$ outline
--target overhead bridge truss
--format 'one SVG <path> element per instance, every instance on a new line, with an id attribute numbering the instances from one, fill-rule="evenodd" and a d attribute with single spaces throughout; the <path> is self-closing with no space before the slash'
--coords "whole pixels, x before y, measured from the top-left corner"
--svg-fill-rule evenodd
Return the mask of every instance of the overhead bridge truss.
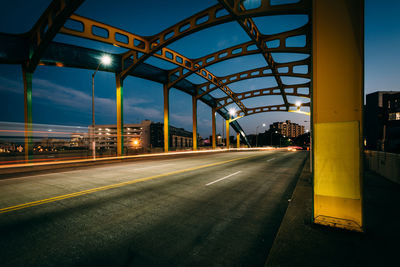
<path id="1" fill-rule="evenodd" d="M 117 156 L 123 155 L 123 80 L 130 75 L 163 84 L 164 104 L 164 151 L 168 153 L 169 141 L 169 94 L 171 87 L 180 90 L 192 96 L 193 117 L 193 149 L 197 150 L 197 102 L 202 101 L 212 109 L 212 147 L 216 148 L 216 113 L 225 119 L 227 137 L 231 126 L 237 133 L 238 147 L 241 140 L 249 145 L 245 134 L 238 122 L 239 118 L 266 112 L 296 112 L 311 115 L 313 191 L 313 223 L 359 231 L 364 231 L 362 188 L 363 167 L 362 163 L 363 147 L 364 51 L 364 0 L 284 0 L 282 5 L 278 0 L 216 0 L 217 4 L 203 10 L 151 36 L 141 36 L 74 13 L 85 0 L 53 0 L 29 32 L 18 34 L 0 33 L 0 64 L 21 64 L 24 82 L 25 138 L 25 159 L 28 163 L 33 155 L 32 128 L 32 77 L 37 66 L 42 65 L 107 71 L 115 74 L 116 84 L 117 128 Z M 202 30 L 229 22 L 236 22 L 247 35 L 248 39 L 239 44 L 195 58 L 190 58 L 170 48 L 171 44 Z M 305 15 L 309 19 L 303 26 L 272 34 L 264 34 L 257 25 L 259 17 L 276 15 Z M 100 65 L 98 59 L 105 51 L 53 41 L 58 33 L 116 46 L 125 50 L 121 53 L 109 54 L 113 63 L 107 66 Z M 223 75 L 217 75 L 209 69 L 216 69 L 222 62 L 251 55 L 261 55 L 261 66 L 234 73 L 224 68 Z M 240 81 L 262 79 L 274 81 L 258 90 L 252 86 L 240 88 Z M 174 64 L 172 69 L 164 69 L 148 63 L 148 58 L 155 58 Z M 295 60 L 280 61 L 276 55 L 280 53 L 295 55 Z M 259 103 L 267 98 L 271 100 L 254 107 L 249 105 L 255 97 Z M 202 83 L 191 82 L 191 75 L 200 76 Z M 236 117 L 232 118 L 228 107 L 236 106 Z M 292 103 L 296 98 L 303 98 L 301 102 Z M 225 139 L 228 149 L 230 138 Z M 293 39 L 305 41 L 292 43 Z"/>
<path id="2" fill-rule="evenodd" d="M 219 3 L 185 19 L 152 36 L 141 36 L 74 13 L 84 0 L 54 0 L 29 32 L 25 34 L 15 35 L 0 34 L 1 43 L 0 48 L 0 63 L 21 63 L 26 72 L 33 73 L 37 65 L 69 66 L 92 69 L 96 68 L 96 62 L 83 62 L 77 59 L 79 63 L 70 61 L 67 55 L 80 54 L 90 54 L 94 55 L 102 52 L 67 44 L 54 43 L 53 38 L 59 33 L 105 43 L 127 49 L 124 53 L 111 55 L 114 63 L 108 67 L 100 66 L 100 70 L 114 72 L 119 80 L 123 81 L 127 76 L 132 75 L 163 83 L 166 88 L 176 88 L 190 94 L 196 99 L 204 102 L 226 119 L 230 119 L 226 107 L 232 104 L 238 106 L 237 115 L 246 116 L 262 112 L 281 111 L 291 111 L 296 104 L 288 102 L 287 96 L 310 98 L 310 82 L 291 85 L 287 85 L 282 82 L 282 77 L 295 77 L 311 80 L 310 56 L 303 60 L 288 62 L 278 62 L 274 60 L 272 53 L 291 53 L 311 55 L 311 21 L 298 28 L 271 35 L 262 34 L 253 19 L 260 16 L 302 14 L 310 16 L 311 8 L 311 0 L 301 0 L 296 3 L 272 5 L 269 0 L 263 0 L 258 7 L 249 9 L 239 0 L 219 0 Z M 170 44 L 199 31 L 221 24 L 236 21 L 249 37 L 249 41 L 197 58 L 189 58 L 180 53 L 168 48 Z M 259 54 L 265 59 L 266 66 L 220 77 L 216 76 L 206 67 L 235 58 Z M 277 82 L 275 87 L 246 91 L 234 92 L 228 85 L 239 81 L 263 77 L 271 77 Z M 284 104 L 256 107 L 248 107 L 243 103 L 244 99 L 271 95 L 281 95 Z M 173 70 L 163 70 L 145 63 L 151 56 L 176 65 Z M 289 38 L 304 36 L 305 44 L 299 48 L 288 45 Z M 207 81 L 200 84 L 192 84 L 186 79 L 193 74 L 197 75 Z M 217 98 L 211 94 L 216 90 L 222 91 L 226 96 Z M 244 132 L 236 121 L 232 126 L 239 132 Z M 304 103 L 302 107 L 307 107 L 310 103 Z M 297 67 L 302 67 L 301 71 L 297 71 Z M 300 93 L 299 88 L 304 89 Z"/>

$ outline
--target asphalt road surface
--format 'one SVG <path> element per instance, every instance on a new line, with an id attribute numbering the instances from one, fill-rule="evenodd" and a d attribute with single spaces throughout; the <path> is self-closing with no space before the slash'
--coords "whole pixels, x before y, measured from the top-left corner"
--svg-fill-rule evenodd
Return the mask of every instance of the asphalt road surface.
<path id="1" fill-rule="evenodd" d="M 43 174 L 0 180 L 0 266 L 264 266 L 269 251 L 284 214 L 307 152 L 267 151 L 218 153 L 121 163 Z"/>

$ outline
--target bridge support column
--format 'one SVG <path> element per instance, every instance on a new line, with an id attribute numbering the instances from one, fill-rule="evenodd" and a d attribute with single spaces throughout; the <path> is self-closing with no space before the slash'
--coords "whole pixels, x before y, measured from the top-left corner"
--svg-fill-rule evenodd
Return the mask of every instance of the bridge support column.
<path id="1" fill-rule="evenodd" d="M 193 150 L 197 150 L 198 149 L 197 138 L 197 100 L 196 96 L 192 96 L 192 105 L 193 123 Z"/>
<path id="2" fill-rule="evenodd" d="M 24 130 L 25 142 L 25 146 L 24 150 L 25 154 L 25 161 L 27 162 L 33 158 L 33 149 L 32 134 L 33 136 L 32 129 L 32 79 L 33 73 L 28 71 L 23 67 L 22 70 L 23 74 L 24 90 L 24 119 L 25 125 Z"/>
<path id="3" fill-rule="evenodd" d="M 358 231 L 363 231 L 361 181 L 363 172 L 362 163 L 362 128 L 364 64 L 364 38 L 363 34 L 364 28 L 363 16 L 364 0 L 313 0 L 313 90 L 312 94 L 313 152 L 313 166 L 314 186 L 313 205 L 314 203 L 313 217 L 314 223 Z"/>
<path id="4" fill-rule="evenodd" d="M 123 115 L 123 80 L 120 75 L 116 74 L 116 93 L 117 123 L 117 156 L 122 156 L 124 153 L 124 142 Z"/>
<path id="5" fill-rule="evenodd" d="M 240 148 L 240 134 L 241 133 L 237 132 L 236 137 L 237 141 L 236 139 L 237 143 L 237 148 Z"/>
<path id="6" fill-rule="evenodd" d="M 212 111 L 212 148 L 213 150 L 216 149 L 216 110 L 213 106 Z"/>
<path id="7" fill-rule="evenodd" d="M 169 93 L 170 87 L 169 89 L 167 85 L 164 85 L 163 89 L 164 101 L 164 152 L 168 152 L 169 150 Z"/>
<path id="8" fill-rule="evenodd" d="M 229 132 L 230 128 L 230 123 L 229 119 L 227 120 L 226 121 L 226 148 L 229 149 L 230 147 L 230 141 L 229 134 L 230 136 Z"/>

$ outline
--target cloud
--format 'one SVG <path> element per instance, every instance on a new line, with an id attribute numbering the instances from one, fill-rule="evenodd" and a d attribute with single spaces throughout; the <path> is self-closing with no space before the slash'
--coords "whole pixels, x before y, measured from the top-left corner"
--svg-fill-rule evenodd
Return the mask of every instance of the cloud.
<path id="1" fill-rule="evenodd" d="M 176 114 L 170 114 L 171 118 L 176 121 L 186 126 L 192 124 L 192 118 L 191 116 Z"/>
<path id="2" fill-rule="evenodd" d="M 91 103 L 92 99 L 90 94 L 84 92 L 70 87 L 59 85 L 50 81 L 42 79 L 33 79 L 33 89 L 32 93 L 34 97 L 42 101 L 44 100 L 54 105 L 76 109 L 89 112 L 91 111 Z M 124 101 L 125 112 L 129 114 L 138 114 L 146 116 L 150 118 L 157 118 L 162 116 L 161 112 L 153 108 L 147 108 L 137 107 L 136 105 L 151 103 L 152 100 L 141 98 L 125 98 Z M 97 108 L 97 112 L 101 111 L 103 113 L 115 116 L 116 108 L 116 104 L 114 99 L 98 97 L 95 97 L 95 103 Z M 23 84 L 0 76 L 0 90 L 8 91 L 23 94 Z"/>
<path id="3" fill-rule="evenodd" d="M 145 108 L 141 107 L 129 106 L 127 109 L 125 108 L 126 115 L 141 115 L 146 116 L 147 119 L 159 119 L 162 117 L 162 113 L 158 110 L 153 108 Z"/>
<path id="4" fill-rule="evenodd" d="M 35 78 L 33 81 L 33 88 L 32 93 L 36 100 L 48 105 L 57 106 L 61 108 L 69 108 L 90 114 L 92 106 L 92 95 L 85 92 L 66 86 L 60 85 L 44 79 Z M 153 103 L 153 99 L 149 98 L 149 99 L 133 97 L 124 99 L 124 116 L 140 116 L 154 120 L 159 120 L 163 118 L 162 110 L 152 107 L 145 107 L 142 105 Z M 95 97 L 95 106 L 96 114 L 100 113 L 103 116 L 112 117 L 116 117 L 116 104 L 115 99 L 98 97 Z M 0 90 L 14 93 L 23 94 L 23 84 L 24 83 L 0 76 Z M 172 115 L 177 121 L 188 124 L 191 120 L 191 117 Z"/>
<path id="5" fill-rule="evenodd" d="M 0 91 L 10 92 L 20 94 L 24 94 L 23 83 L 22 81 L 17 81 L 1 76 L 0 77 Z"/>
<path id="6" fill-rule="evenodd" d="M 124 101 L 124 105 L 133 106 L 131 105 L 145 104 L 154 102 L 153 100 L 149 99 L 140 98 L 134 97 L 136 98 L 125 98 Z"/>

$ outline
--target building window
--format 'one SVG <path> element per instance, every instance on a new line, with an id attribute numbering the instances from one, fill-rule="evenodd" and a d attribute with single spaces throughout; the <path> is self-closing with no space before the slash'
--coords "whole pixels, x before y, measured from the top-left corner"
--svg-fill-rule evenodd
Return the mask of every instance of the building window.
<path id="1" fill-rule="evenodd" d="M 389 117 L 388 120 L 400 120 L 400 112 L 395 112 L 397 113 L 389 113 Z"/>

